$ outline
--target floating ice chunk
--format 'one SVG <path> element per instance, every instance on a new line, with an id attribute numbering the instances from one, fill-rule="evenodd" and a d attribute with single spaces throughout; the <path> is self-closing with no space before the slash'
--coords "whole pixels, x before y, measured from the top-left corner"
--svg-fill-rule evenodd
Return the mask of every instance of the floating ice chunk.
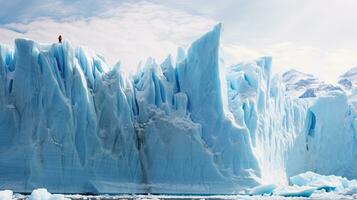
<path id="1" fill-rule="evenodd" d="M 11 200 L 13 195 L 13 191 L 9 190 L 2 190 L 4 191 L 0 191 L 0 200 Z"/>
<path id="2" fill-rule="evenodd" d="M 29 198 L 29 200 L 68 200 L 68 198 L 64 198 L 66 197 L 62 194 L 52 194 L 47 191 L 48 190 L 44 188 L 41 188 L 33 190 Z"/>
<path id="3" fill-rule="evenodd" d="M 67 198 L 65 198 L 63 194 L 52 194 L 48 200 L 70 200 Z"/>
<path id="4" fill-rule="evenodd" d="M 41 188 L 33 190 L 29 198 L 29 200 L 49 200 L 50 196 L 51 198 L 51 193 L 48 192 L 47 189 L 43 188 Z"/>
<path id="5" fill-rule="evenodd" d="M 347 188 L 339 193 L 342 193 L 340 194 L 348 195 L 352 195 L 357 194 L 357 185 L 353 185 L 355 186 L 352 186 L 348 188 Z"/>
<path id="6" fill-rule="evenodd" d="M 277 186 L 273 184 L 270 184 L 266 185 L 262 185 L 252 188 L 249 192 L 250 195 L 255 195 L 272 194 L 274 190 L 274 188 L 275 190 Z"/>
<path id="7" fill-rule="evenodd" d="M 291 177 L 290 178 L 291 183 L 298 186 L 305 186 L 316 187 L 318 190 L 323 189 L 328 192 L 335 190 L 336 188 L 340 189 L 347 188 L 349 183 L 347 179 L 339 176 L 329 175 L 331 176 L 326 176 L 314 173 L 314 172 L 309 171 L 304 173 Z"/>
<path id="8" fill-rule="evenodd" d="M 307 187 L 316 188 L 316 190 L 321 190 L 325 192 L 329 192 L 334 191 L 333 193 L 341 195 L 350 195 L 357 194 L 357 181 L 355 180 L 349 180 L 344 177 L 331 175 L 327 176 L 318 174 L 309 171 L 304 173 L 294 176 L 290 178 L 290 181 L 296 188 L 301 187 Z"/>
<path id="9" fill-rule="evenodd" d="M 295 186 L 287 186 L 285 187 L 281 187 L 274 190 L 274 195 L 277 195 L 287 197 L 310 197 L 315 190 L 317 189 L 316 187 L 302 186 L 303 187 Z"/>

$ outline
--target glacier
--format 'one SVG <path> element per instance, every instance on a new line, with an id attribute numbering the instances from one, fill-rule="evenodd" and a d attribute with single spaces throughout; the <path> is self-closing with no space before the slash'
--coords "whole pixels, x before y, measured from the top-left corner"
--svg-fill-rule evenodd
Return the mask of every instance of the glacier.
<path id="1" fill-rule="evenodd" d="M 141 64 L 136 75 L 126 75 L 119 63 L 112 67 L 108 67 L 103 57 L 80 47 L 74 47 L 67 41 L 61 44 L 42 44 L 26 39 L 16 39 L 14 48 L 0 44 L 0 189 L 10 189 L 14 191 L 28 193 L 35 189 L 44 187 L 55 193 L 79 193 L 108 194 L 127 193 L 188 194 L 238 194 L 246 192 L 248 188 L 258 187 L 257 191 L 272 189 L 277 185 L 289 185 L 289 177 L 309 171 L 326 175 L 332 174 L 352 179 L 357 179 L 357 105 L 352 72 L 342 75 L 338 84 L 334 85 L 322 82 L 312 76 L 292 70 L 282 74 L 272 74 L 272 58 L 266 56 L 250 62 L 240 63 L 225 69 L 220 62 L 219 47 L 222 24 L 218 24 L 210 31 L 194 42 L 188 50 L 179 49 L 176 59 L 170 56 L 160 65 L 151 57 Z"/>

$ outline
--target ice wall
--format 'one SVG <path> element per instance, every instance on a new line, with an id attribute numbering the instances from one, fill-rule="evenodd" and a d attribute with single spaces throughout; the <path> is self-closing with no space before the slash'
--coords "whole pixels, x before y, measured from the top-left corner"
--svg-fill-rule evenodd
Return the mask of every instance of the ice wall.
<path id="1" fill-rule="evenodd" d="M 126 88 L 120 75 L 114 70 L 104 74 L 101 67 L 104 63 L 98 56 L 85 57 L 82 49 L 75 50 L 67 43 L 48 46 L 41 46 L 31 41 L 19 39 L 15 41 L 15 52 L 2 48 L 1 79 L 3 88 L 1 96 L 0 127 L 2 140 L 0 160 L 2 187 L 10 187 L 17 191 L 29 191 L 34 187 L 47 186 L 50 190 L 70 192 L 78 191 L 83 192 L 96 192 L 101 185 L 120 180 L 124 183 L 140 181 L 142 174 L 139 161 L 139 152 L 135 149 L 136 141 L 134 137 L 133 117 L 128 99 L 124 92 Z"/>
<path id="2" fill-rule="evenodd" d="M 261 172 L 260 183 L 265 184 L 287 184 L 287 176 L 286 169 L 289 164 L 287 160 L 288 155 L 299 135 L 303 135 L 305 130 L 304 127 L 306 116 L 307 102 L 297 100 L 285 95 L 285 87 L 278 75 L 272 79 L 270 78 L 271 58 L 265 57 L 252 62 L 244 63 L 239 64 L 228 69 L 227 75 L 227 79 L 229 99 L 229 107 L 234 116 L 235 122 L 241 126 L 246 127 L 252 140 L 254 154 L 258 160 Z"/>
<path id="3" fill-rule="evenodd" d="M 0 69 L 1 90 L 0 125 L 1 144 L 0 161 L 0 187 L 25 192 L 38 187 L 47 187 L 51 192 L 128 193 L 134 192 L 145 193 L 236 193 L 247 187 L 256 185 L 259 174 L 258 164 L 252 152 L 250 140 L 245 129 L 235 125 L 223 112 L 222 95 L 219 76 L 218 51 L 221 25 L 217 25 L 214 29 L 192 44 L 186 55 L 175 64 L 170 57 L 160 66 L 152 59 L 148 59 L 142 69 L 133 78 L 126 78 L 120 70 L 120 63 L 108 71 L 102 70 L 108 68 L 100 56 L 90 54 L 82 48 L 74 48 L 68 43 L 48 45 L 41 45 L 29 40 L 19 39 L 15 41 L 15 50 L 1 46 Z"/>
<path id="4" fill-rule="evenodd" d="M 310 170 L 318 173 L 343 175 L 349 178 L 357 178 L 357 162 L 353 159 L 357 156 L 356 131 L 356 112 L 354 96 L 345 94 L 342 89 L 332 89 L 314 81 L 298 81 L 288 84 L 286 75 L 271 77 L 271 58 L 265 57 L 249 63 L 242 63 L 224 70 L 219 64 L 219 45 L 221 24 L 193 43 L 187 53 L 180 49 L 175 62 L 170 56 L 159 66 L 152 57 L 146 60 L 136 75 L 128 77 L 120 70 L 120 63 L 109 69 L 102 57 L 91 53 L 80 47 L 75 49 L 66 41 L 62 44 L 43 45 L 30 40 L 16 39 L 14 49 L 0 45 L 0 189 L 9 189 L 19 192 L 30 192 L 35 188 L 46 187 L 50 192 L 61 193 L 163 193 L 196 194 L 232 194 L 260 184 L 286 184 L 289 176 Z M 306 95 L 299 99 L 287 87 L 313 91 L 315 95 Z M 298 83 L 304 83 L 304 87 L 297 87 Z"/>
<path id="5" fill-rule="evenodd" d="M 354 130 L 356 117 L 355 94 L 350 95 L 338 86 L 327 84 L 310 75 L 292 70 L 281 75 L 277 75 L 271 79 L 270 72 L 271 58 L 262 58 L 253 62 L 241 63 L 228 69 L 227 78 L 230 111 L 233 113 L 235 121 L 243 127 L 247 127 L 252 141 L 254 153 L 258 161 L 261 172 L 260 184 L 287 184 L 288 177 L 307 171 L 312 171 L 322 174 L 334 174 L 348 177 L 355 180 L 357 167 L 355 159 L 357 155 L 357 138 Z M 308 95 L 311 91 L 313 95 Z"/>

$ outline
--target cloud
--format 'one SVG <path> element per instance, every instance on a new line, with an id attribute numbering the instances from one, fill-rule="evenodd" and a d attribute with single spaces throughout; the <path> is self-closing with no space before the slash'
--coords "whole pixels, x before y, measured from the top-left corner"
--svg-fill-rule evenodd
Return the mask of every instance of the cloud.
<path id="1" fill-rule="evenodd" d="M 355 12 L 357 5 L 357 1 L 353 0 L 336 1 L 316 0 L 272 0 L 268 1 L 230 0 L 221 1 L 213 3 L 205 3 L 204 0 L 186 1 L 164 0 L 165 4 L 183 8 L 222 21 L 225 25 L 225 32 L 223 36 L 226 63 L 235 63 L 237 59 L 246 60 L 258 55 L 269 55 L 273 56 L 273 67 L 274 71 L 282 71 L 292 67 L 307 73 L 311 73 L 325 80 L 332 82 L 342 73 L 351 67 L 357 66 L 357 39 L 356 41 L 357 30 L 355 23 L 357 16 L 357 12 Z M 231 56 L 227 55 L 229 51 Z"/>
<path id="2" fill-rule="evenodd" d="M 140 60 L 150 56 L 157 58 L 158 62 L 162 61 L 169 53 L 175 54 L 178 46 L 187 47 L 193 40 L 211 29 L 216 22 L 212 20 L 167 7 L 146 2 L 140 2 L 138 3 L 125 3 L 118 7 L 101 13 L 96 16 L 76 19 L 70 18 L 58 20 L 51 18 L 39 18 L 28 23 L 12 23 L 4 25 L 0 29 L 0 43 L 3 43 L 12 45 L 15 38 L 23 37 L 44 43 L 50 43 L 57 42 L 57 37 L 60 33 L 65 40 L 69 40 L 74 46 L 81 45 L 88 46 L 98 53 L 104 56 L 109 64 L 113 66 L 119 59 L 123 62 L 123 67 L 129 72 L 134 72 Z"/>
<path id="3" fill-rule="evenodd" d="M 224 22 L 224 31 L 222 35 L 222 54 L 226 66 L 234 64 L 241 61 L 254 59 L 260 56 L 273 56 L 273 72 L 281 72 L 291 68 L 313 74 L 326 81 L 334 82 L 338 76 L 351 67 L 357 66 L 357 42 L 354 38 L 357 33 L 357 29 L 352 24 L 357 15 L 353 10 L 357 2 L 353 0 L 347 0 L 342 3 L 338 1 L 327 4 L 322 0 L 293 0 L 288 2 L 284 0 L 273 0 L 268 2 L 239 0 L 230 0 L 213 3 L 207 3 L 203 0 L 192 1 L 158 0 L 149 0 L 155 3 L 143 2 L 105 0 L 101 1 L 93 0 L 35 0 L 31 1 L 21 0 L 1 2 L 0 11 L 0 42 L 12 45 L 14 38 L 25 37 L 41 42 L 50 43 L 56 42 L 58 34 L 62 34 L 66 40 L 70 40 L 75 46 L 80 45 L 87 46 L 105 57 L 110 66 L 114 64 L 120 59 L 125 69 L 130 72 L 134 72 L 140 60 L 150 56 L 154 57 L 159 62 L 165 58 L 168 53 L 175 54 L 178 46 L 188 47 L 192 41 L 211 29 L 213 25 L 220 21 Z"/>
<path id="4" fill-rule="evenodd" d="M 12 0 L 10 1 L 2 1 L 0 8 L 0 24 L 4 24 L 16 22 L 26 23 L 46 17 L 60 21 L 59 20 L 70 17 L 73 18 L 90 17 L 95 16 L 105 11 L 119 6 L 127 2 L 135 2 L 128 0 L 64 0 L 30 0 L 32 1 L 24 0 Z"/>

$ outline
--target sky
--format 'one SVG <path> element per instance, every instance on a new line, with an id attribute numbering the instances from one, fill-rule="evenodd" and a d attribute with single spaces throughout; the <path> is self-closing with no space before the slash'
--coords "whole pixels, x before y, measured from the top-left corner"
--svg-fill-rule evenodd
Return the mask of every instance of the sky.
<path id="1" fill-rule="evenodd" d="M 283 72 L 289 69 L 293 68 L 303 72 L 313 74 L 319 78 L 328 82 L 335 82 L 339 75 L 351 68 L 357 66 L 357 11 L 357 0 L 271 0 L 267 1 L 255 0 L 225 0 L 217 1 L 195 0 L 148 0 L 144 1 L 92 0 L 0 0 L 0 43 L 12 46 L 15 38 L 29 38 L 41 43 L 52 43 L 57 41 L 57 35 L 62 34 L 64 39 L 69 41 L 75 46 L 85 46 L 89 49 L 105 57 L 107 62 L 111 66 L 120 60 L 124 69 L 130 73 L 134 73 L 140 61 L 150 56 L 160 62 L 169 54 L 175 55 L 177 48 L 181 46 L 187 49 L 194 40 L 210 30 L 216 23 L 223 22 L 223 29 L 221 44 L 221 53 L 225 67 L 243 61 L 252 60 L 261 56 L 273 56 L 273 72 Z"/>

